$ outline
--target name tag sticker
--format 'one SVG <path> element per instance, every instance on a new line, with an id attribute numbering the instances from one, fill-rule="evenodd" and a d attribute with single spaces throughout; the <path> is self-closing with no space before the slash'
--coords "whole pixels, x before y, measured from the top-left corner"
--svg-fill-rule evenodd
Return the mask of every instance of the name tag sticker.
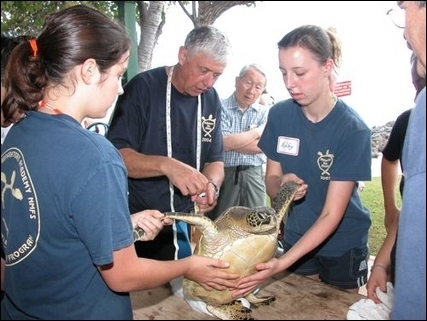
<path id="1" fill-rule="evenodd" d="M 299 147 L 300 139 L 288 137 L 280 136 L 278 138 L 277 148 L 277 152 L 281 154 L 291 155 L 293 156 L 297 156 L 299 151 Z"/>

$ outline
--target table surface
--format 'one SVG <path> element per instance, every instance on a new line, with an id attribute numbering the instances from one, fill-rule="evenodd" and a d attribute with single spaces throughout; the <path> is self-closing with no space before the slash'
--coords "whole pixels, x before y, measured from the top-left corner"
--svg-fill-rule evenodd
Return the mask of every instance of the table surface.
<path id="1" fill-rule="evenodd" d="M 253 309 L 252 316 L 258 320 L 283 320 L 287 319 L 300 320 L 346 320 L 348 309 L 352 304 L 365 297 L 359 294 L 351 293 L 324 283 L 312 280 L 306 277 L 286 272 L 277 275 L 261 288 L 258 295 L 274 295 L 277 299 L 269 305 Z M 134 320 L 216 320 L 214 317 L 192 310 L 182 298 L 173 295 L 169 287 L 165 285 L 151 290 L 140 291 L 131 293 L 131 299 L 133 308 Z"/>

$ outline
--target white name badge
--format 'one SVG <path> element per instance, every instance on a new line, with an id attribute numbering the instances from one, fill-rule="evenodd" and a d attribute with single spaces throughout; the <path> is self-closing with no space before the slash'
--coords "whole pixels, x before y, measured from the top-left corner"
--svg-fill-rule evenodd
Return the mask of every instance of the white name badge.
<path id="1" fill-rule="evenodd" d="M 293 156 L 297 156 L 299 152 L 299 146 L 300 140 L 296 138 L 287 137 L 281 136 L 278 137 L 277 148 L 277 152 L 281 154 L 291 155 Z"/>

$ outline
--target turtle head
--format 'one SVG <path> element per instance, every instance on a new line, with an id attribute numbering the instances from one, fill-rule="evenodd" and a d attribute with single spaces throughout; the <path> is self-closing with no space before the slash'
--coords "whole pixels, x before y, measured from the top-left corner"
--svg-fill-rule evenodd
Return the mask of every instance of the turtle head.
<path id="1" fill-rule="evenodd" d="M 277 216 L 275 211 L 272 207 L 261 206 L 257 207 L 251 209 L 246 217 L 246 222 L 248 227 L 259 233 L 270 231 L 275 228 L 276 228 L 277 224 Z"/>
<path id="2" fill-rule="evenodd" d="M 300 186 L 301 185 L 293 181 L 286 181 L 279 190 L 272 202 L 272 206 L 276 212 L 279 221 L 285 219 L 294 198 Z"/>

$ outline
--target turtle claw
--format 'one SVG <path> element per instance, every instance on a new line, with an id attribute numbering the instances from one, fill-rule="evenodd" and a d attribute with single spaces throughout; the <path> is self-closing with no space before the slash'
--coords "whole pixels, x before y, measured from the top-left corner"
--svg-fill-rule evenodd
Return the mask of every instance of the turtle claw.
<path id="1" fill-rule="evenodd" d="M 275 296 L 265 296 L 259 297 L 253 294 L 249 294 L 246 298 L 249 302 L 251 305 L 251 307 L 257 308 L 261 306 L 264 306 L 269 305 L 276 300 Z"/>

